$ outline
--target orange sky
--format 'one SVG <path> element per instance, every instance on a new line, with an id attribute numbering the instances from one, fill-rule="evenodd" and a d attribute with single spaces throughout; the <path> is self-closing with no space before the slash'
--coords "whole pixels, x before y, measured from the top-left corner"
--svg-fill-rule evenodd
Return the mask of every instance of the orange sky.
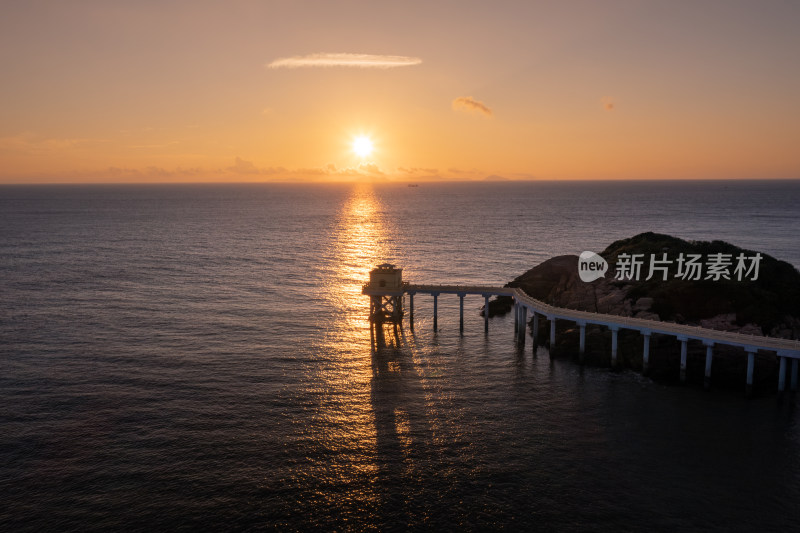
<path id="1" fill-rule="evenodd" d="M 779 1 L 623 2 L 396 2 L 202 1 L 29 1 L 4 4 L 0 27 L 0 183 L 402 179 L 483 179 L 491 174 L 509 179 L 800 178 L 800 69 L 796 68 L 800 39 L 800 3 Z M 371 156 L 359 157 L 351 150 L 354 137 L 367 134 L 376 146 Z"/>

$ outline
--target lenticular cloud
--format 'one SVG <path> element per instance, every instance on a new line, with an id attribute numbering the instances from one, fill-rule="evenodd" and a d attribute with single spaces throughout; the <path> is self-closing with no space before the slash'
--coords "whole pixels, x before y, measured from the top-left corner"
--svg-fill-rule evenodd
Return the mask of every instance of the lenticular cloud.
<path id="1" fill-rule="evenodd" d="M 422 62 L 420 58 L 404 56 L 356 54 L 348 53 L 319 53 L 302 56 L 297 56 L 276 59 L 267 65 L 268 68 L 291 68 L 314 67 L 345 67 L 386 69 L 391 68 L 416 65 Z"/>

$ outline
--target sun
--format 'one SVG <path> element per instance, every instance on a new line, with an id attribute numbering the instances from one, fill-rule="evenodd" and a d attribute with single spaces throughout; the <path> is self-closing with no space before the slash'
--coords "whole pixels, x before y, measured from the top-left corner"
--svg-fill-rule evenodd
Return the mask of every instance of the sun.
<path id="1" fill-rule="evenodd" d="M 369 156 L 373 151 L 373 143 L 371 139 L 365 136 L 359 136 L 354 139 L 352 147 L 354 153 L 360 157 L 364 158 Z"/>

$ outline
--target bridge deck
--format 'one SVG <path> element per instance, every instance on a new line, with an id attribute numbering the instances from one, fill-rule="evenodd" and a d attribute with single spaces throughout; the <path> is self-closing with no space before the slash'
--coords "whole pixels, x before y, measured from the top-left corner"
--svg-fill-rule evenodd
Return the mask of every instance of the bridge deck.
<path id="1" fill-rule="evenodd" d="M 707 342 L 739 346 L 749 351 L 764 350 L 775 351 L 781 356 L 800 359 L 800 341 L 780 338 L 751 335 L 710 329 L 696 326 L 614 315 L 582 311 L 552 306 L 530 296 L 518 288 L 460 285 L 409 285 L 404 286 L 402 292 L 413 294 L 417 293 L 440 294 L 444 293 L 461 295 L 478 294 L 485 297 L 501 295 L 512 296 L 516 301 L 530 310 L 546 316 L 550 319 L 564 319 L 586 324 L 598 324 L 613 328 L 637 330 L 644 334 L 659 333 L 700 340 Z"/>

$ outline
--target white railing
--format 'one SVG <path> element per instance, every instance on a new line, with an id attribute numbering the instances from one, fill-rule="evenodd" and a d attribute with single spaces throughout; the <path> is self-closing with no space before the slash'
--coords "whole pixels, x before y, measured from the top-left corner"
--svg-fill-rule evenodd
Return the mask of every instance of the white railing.
<path id="1" fill-rule="evenodd" d="M 511 296 L 517 301 L 539 313 L 551 317 L 604 325 L 612 325 L 628 329 L 632 329 L 690 337 L 694 339 L 713 341 L 728 344 L 757 347 L 770 350 L 785 350 L 796 351 L 800 358 L 800 341 L 717 330 L 695 326 L 655 320 L 576 310 L 553 306 L 532 297 L 519 288 L 461 285 L 427 285 L 404 285 L 404 291 L 413 293 L 417 292 L 456 293 Z"/>

